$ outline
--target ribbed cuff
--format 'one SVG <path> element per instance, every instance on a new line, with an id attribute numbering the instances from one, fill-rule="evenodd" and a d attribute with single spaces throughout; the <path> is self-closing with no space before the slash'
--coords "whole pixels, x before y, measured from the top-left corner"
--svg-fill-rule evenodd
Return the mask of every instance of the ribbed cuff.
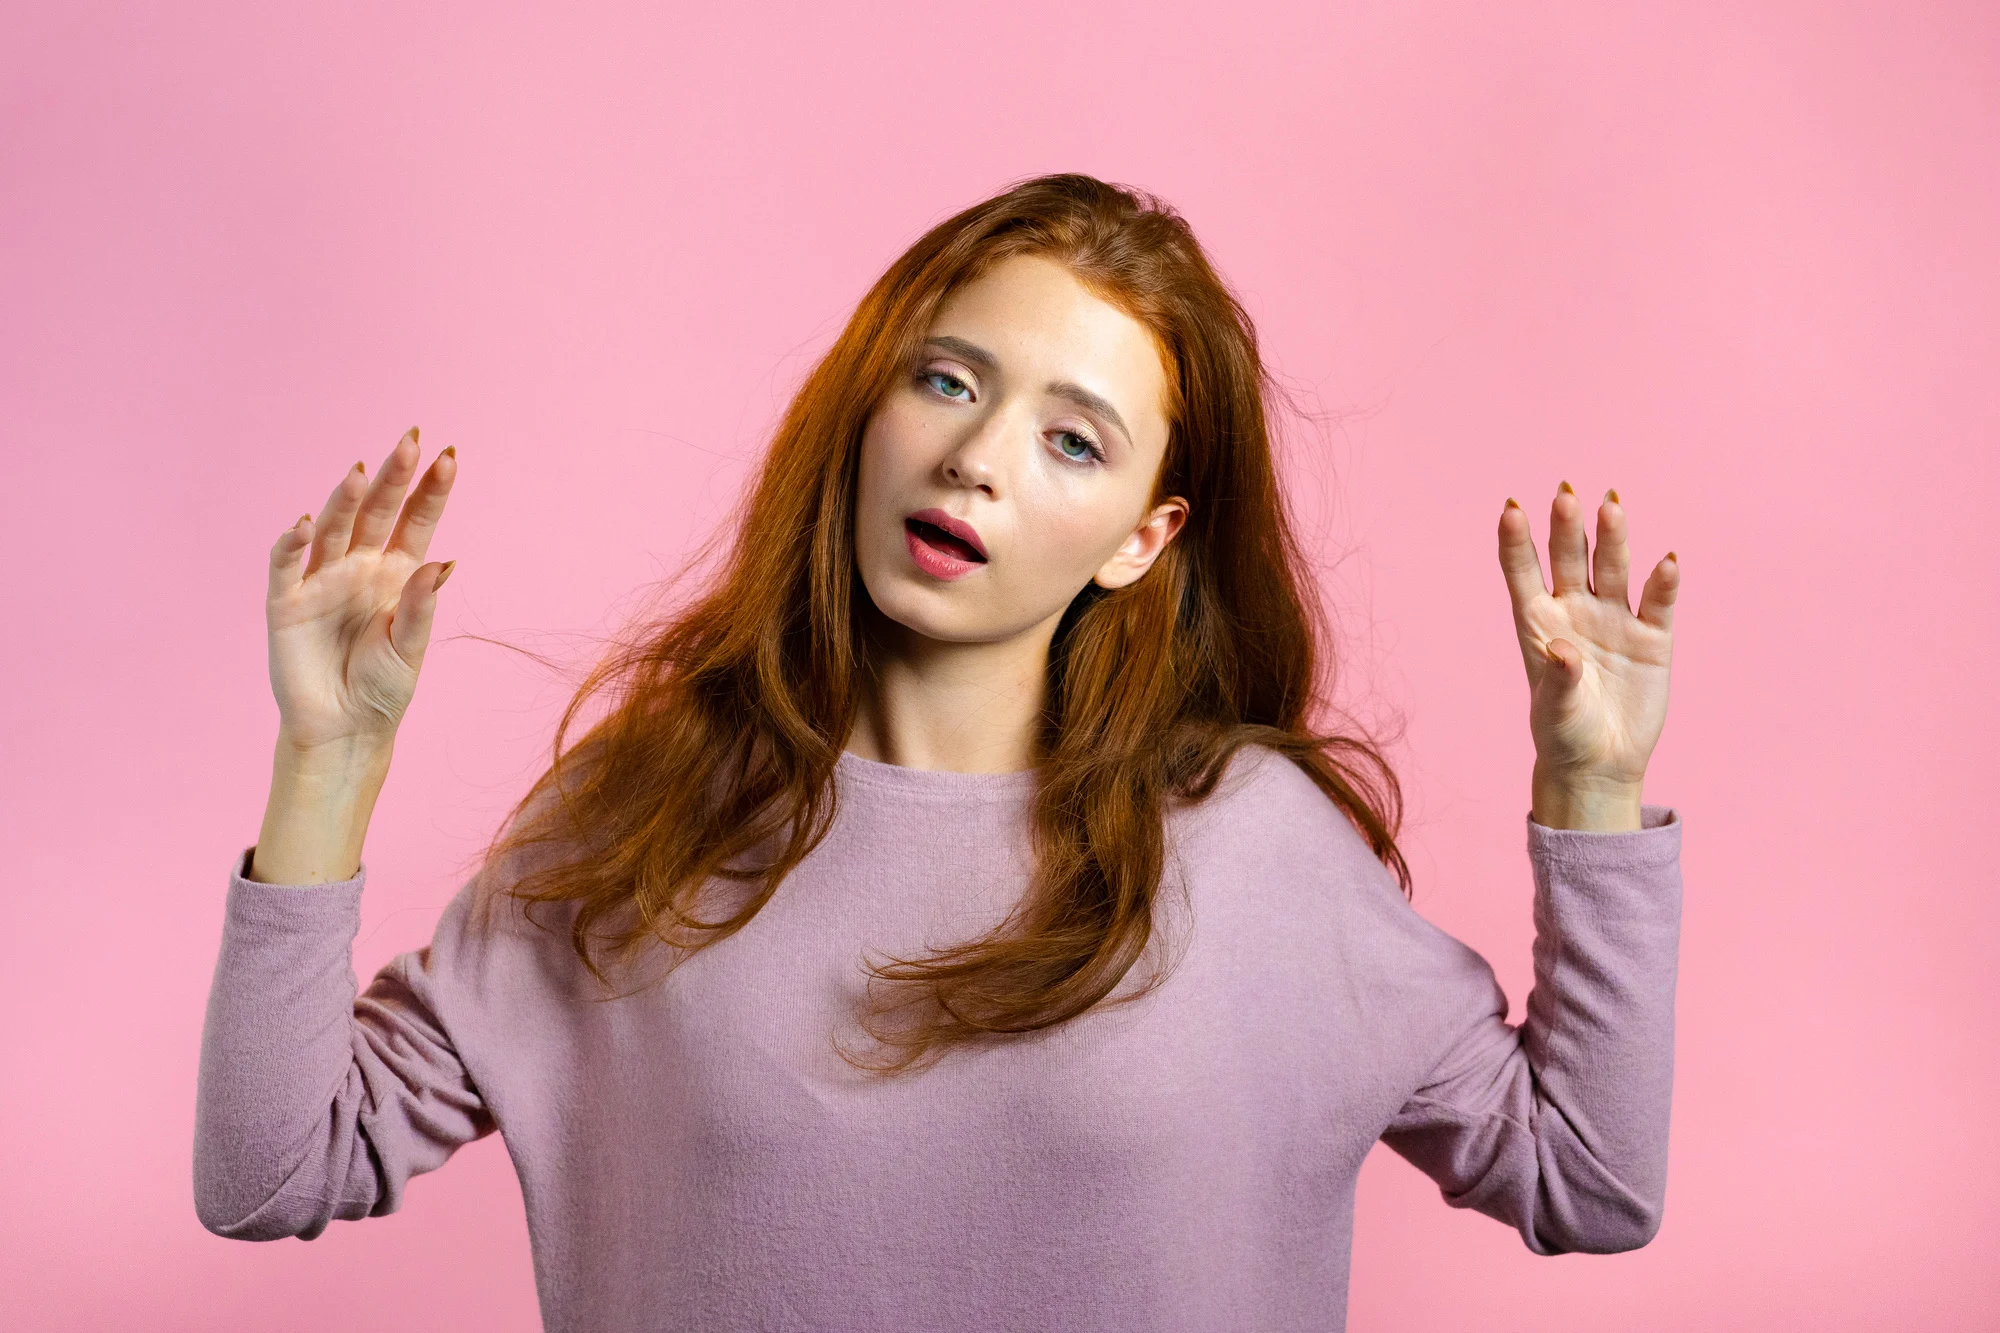
<path id="1" fill-rule="evenodd" d="M 255 844 L 244 847 L 234 860 L 229 875 L 227 910 L 231 917 L 261 925 L 282 925 L 296 929 L 299 925 L 330 920 L 358 922 L 359 905 L 367 873 L 365 862 L 359 865 L 355 874 L 346 880 L 313 884 L 287 885 L 248 880 L 243 873 L 250 864 Z"/>
<path id="2" fill-rule="evenodd" d="M 1528 852 L 1537 860 L 1556 860 L 1611 868 L 1658 865 L 1673 862 L 1680 854 L 1682 825 L 1676 809 L 1670 806 L 1642 804 L 1642 827 L 1635 831 L 1594 831 L 1555 829 L 1534 822 L 1531 812 L 1525 815 Z"/>

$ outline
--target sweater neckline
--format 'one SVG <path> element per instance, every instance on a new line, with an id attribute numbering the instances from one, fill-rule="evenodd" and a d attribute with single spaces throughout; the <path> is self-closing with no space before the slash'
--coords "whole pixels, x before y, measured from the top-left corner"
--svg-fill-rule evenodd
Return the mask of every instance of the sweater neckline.
<path id="1" fill-rule="evenodd" d="M 836 763 L 836 772 L 843 781 L 909 795 L 938 797 L 953 800 L 1008 799 L 1033 793 L 1040 783 L 1039 769 L 977 773 L 921 769 L 868 759 L 843 749 Z"/>

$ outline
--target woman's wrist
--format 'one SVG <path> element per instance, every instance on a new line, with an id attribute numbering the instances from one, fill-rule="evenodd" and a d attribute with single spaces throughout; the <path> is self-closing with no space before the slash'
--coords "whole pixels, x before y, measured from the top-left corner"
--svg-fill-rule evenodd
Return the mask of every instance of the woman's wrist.
<path id="1" fill-rule="evenodd" d="M 357 871 L 373 808 L 385 782 L 394 747 L 362 743 L 302 751 L 282 735 L 275 747 L 271 790 L 247 878 L 264 883 L 303 884 L 335 882 L 351 878 Z"/>
<path id="2" fill-rule="evenodd" d="M 1531 784 L 1531 818 L 1537 823 L 1552 829 L 1603 832 L 1639 831 L 1642 827 L 1641 783 L 1584 776 L 1543 773 L 1538 766 Z"/>
<path id="3" fill-rule="evenodd" d="M 302 740 L 281 723 L 274 748 L 274 767 L 283 774 L 321 780 L 345 778 L 360 780 L 385 772 L 393 755 L 395 732 L 391 730 L 365 735 L 351 735 L 315 741 Z"/>

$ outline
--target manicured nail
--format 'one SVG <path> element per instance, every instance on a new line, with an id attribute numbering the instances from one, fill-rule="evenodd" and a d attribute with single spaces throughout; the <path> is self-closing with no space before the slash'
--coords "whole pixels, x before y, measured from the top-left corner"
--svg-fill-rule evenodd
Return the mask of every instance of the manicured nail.
<path id="1" fill-rule="evenodd" d="M 1514 497 L 1509 496 L 1506 501 L 1504 508 L 1518 509 L 1520 506 Z"/>
<path id="2" fill-rule="evenodd" d="M 1563 480 L 1559 486 L 1559 491 L 1564 493 L 1575 494 L 1574 489 L 1567 480 Z"/>
<path id="3" fill-rule="evenodd" d="M 361 474 L 365 477 L 365 464 L 361 461 L 357 461 L 352 470 L 357 473 Z"/>
<path id="4" fill-rule="evenodd" d="M 1677 564 L 1678 563 L 1676 554 L 1672 551 L 1669 551 L 1664 560 Z"/>
<path id="5" fill-rule="evenodd" d="M 413 442 L 419 442 L 419 428 L 413 425 L 409 430 L 408 435 Z"/>
<path id="6" fill-rule="evenodd" d="M 1607 489 L 1605 497 L 1609 502 L 1623 504 L 1615 488 Z"/>
<path id="7" fill-rule="evenodd" d="M 443 565 L 434 585 L 434 592 L 443 585 L 453 571 L 456 561 L 452 560 L 447 562 Z"/>
<path id="8" fill-rule="evenodd" d="M 455 444 L 450 446 L 446 446 L 441 452 L 441 456 L 449 456 L 456 460 Z"/>
<path id="9" fill-rule="evenodd" d="M 294 525 L 295 529 L 301 525 L 310 523 L 311 517 L 310 513 L 306 513 L 301 515 L 299 519 Z"/>

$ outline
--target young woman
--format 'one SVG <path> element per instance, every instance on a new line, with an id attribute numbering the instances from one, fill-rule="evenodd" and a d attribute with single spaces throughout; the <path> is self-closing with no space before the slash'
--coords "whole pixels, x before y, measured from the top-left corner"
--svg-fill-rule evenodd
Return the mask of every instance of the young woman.
<path id="1" fill-rule="evenodd" d="M 425 561 L 457 467 L 449 447 L 419 479 L 414 428 L 369 482 L 360 463 L 272 548 L 266 618 L 281 730 L 260 838 L 235 859 L 202 1056 L 194 1178 L 199 1217 L 222 1236 L 314 1238 L 333 1220 L 394 1212 L 409 1178 L 498 1129 L 520 1174 L 549 1329 L 1327 1329 L 1343 1322 L 1356 1174 L 1379 1138 L 1437 1180 L 1447 1202 L 1501 1218 L 1538 1254 L 1635 1248 L 1659 1227 L 1665 1182 L 1680 893 L 1678 818 L 1639 793 L 1666 711 L 1676 564 L 1662 559 L 1629 609 L 1626 522 L 1614 492 L 1597 510 L 1595 554 L 1567 482 L 1553 500 L 1547 586 L 1524 512 L 1508 500 L 1497 541 L 1526 670 L 1536 756 L 1524 832 L 1536 891 L 1535 985 L 1518 1029 L 1487 962 L 1408 906 L 1394 775 L 1364 740 L 1315 728 L 1328 691 L 1322 627 L 1274 470 L 1254 330 L 1183 222 L 1161 203 L 1079 175 L 1034 179 L 939 224 L 881 277 L 789 408 L 712 585 L 597 668 L 557 728 L 553 757 L 422 949 L 395 959 L 360 994 L 351 967 L 366 826 L 423 659 L 445 565 Z M 609 686 L 613 706 L 572 747 L 563 742 L 580 703 Z"/>

